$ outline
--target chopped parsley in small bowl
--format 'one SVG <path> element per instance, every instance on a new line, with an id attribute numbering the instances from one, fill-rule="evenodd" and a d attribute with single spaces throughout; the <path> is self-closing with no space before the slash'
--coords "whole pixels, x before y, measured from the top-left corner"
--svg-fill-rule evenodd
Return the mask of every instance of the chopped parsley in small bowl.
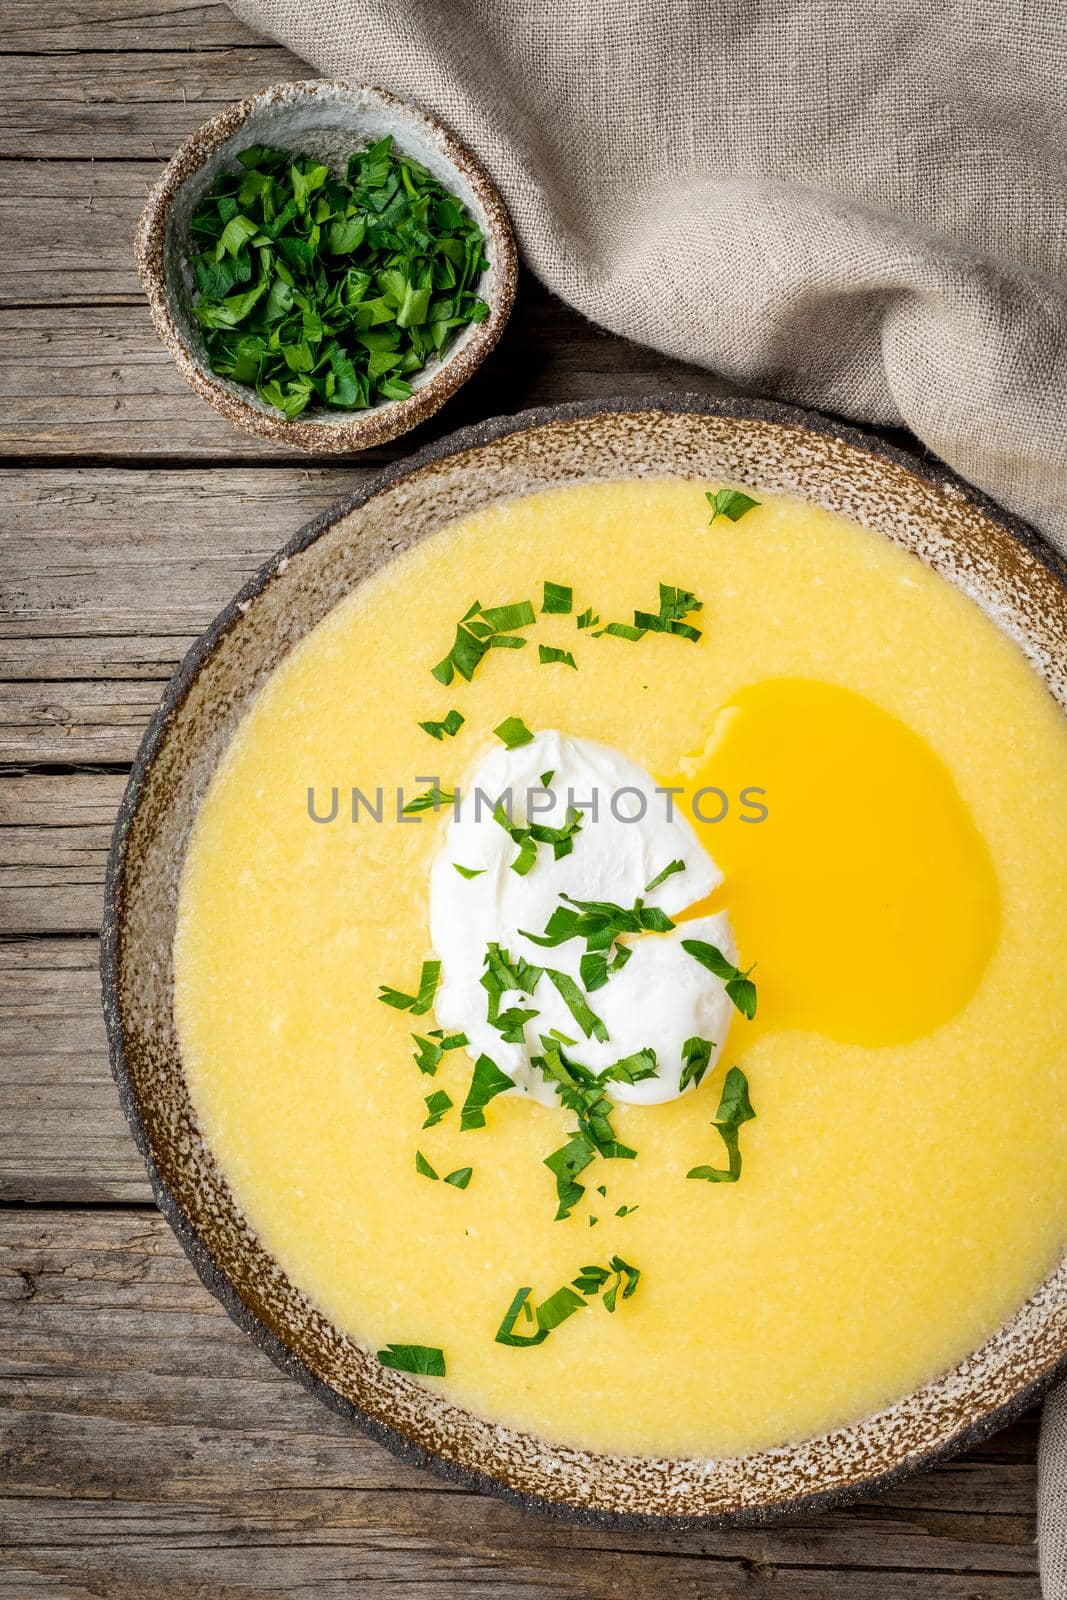
<path id="1" fill-rule="evenodd" d="M 158 332 L 188 383 L 234 424 L 283 444 L 315 452 L 351 452 L 384 443 L 430 417 L 472 373 L 497 340 L 513 304 L 517 267 L 514 242 L 502 200 L 475 159 L 442 125 L 380 90 L 337 83 L 282 84 L 242 102 L 209 122 L 179 150 L 151 192 L 137 234 L 138 265 Z"/>

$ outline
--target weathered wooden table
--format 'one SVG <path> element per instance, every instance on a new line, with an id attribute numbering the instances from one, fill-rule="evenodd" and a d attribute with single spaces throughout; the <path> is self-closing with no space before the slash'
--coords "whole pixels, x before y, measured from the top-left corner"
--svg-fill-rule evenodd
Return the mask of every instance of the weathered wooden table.
<path id="1" fill-rule="evenodd" d="M 1032 1415 L 982 1449 L 849 1511 L 765 1530 L 678 1536 L 575 1530 L 452 1487 L 399 1462 L 345 1427 L 256 1352 L 202 1288 L 155 1209 L 108 1073 L 96 967 L 103 871 L 111 823 L 140 734 L 172 668 L 219 607 L 298 526 L 388 458 L 386 453 L 325 467 L 284 455 L 232 430 L 180 383 L 151 329 L 132 265 L 132 230 L 148 184 L 178 141 L 226 102 L 307 69 L 238 25 L 222 5 L 178 1 L 155 14 L 112 1 L 5 0 L 0 138 L 0 454 L 2 601 L 0 1059 L 0 1596 L 183 1600 L 271 1595 L 630 1596 L 936 1597 L 940 1600 L 1034 1600 L 1038 1593 L 1033 1542 L 1035 1419 Z M 525 281 L 513 324 L 488 368 L 410 446 L 483 415 L 569 398 L 730 386 L 597 331 Z"/>

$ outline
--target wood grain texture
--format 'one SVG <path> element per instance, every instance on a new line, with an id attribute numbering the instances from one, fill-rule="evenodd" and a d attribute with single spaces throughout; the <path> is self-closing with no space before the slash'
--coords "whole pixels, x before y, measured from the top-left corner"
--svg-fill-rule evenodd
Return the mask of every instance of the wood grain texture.
<path id="1" fill-rule="evenodd" d="M 861 1600 L 919 1593 L 945 1600 L 1030 1600 L 1037 1595 L 1031 1528 L 1033 1420 L 1027 1419 L 982 1452 L 903 1485 L 878 1502 L 786 1527 L 680 1535 L 575 1529 L 445 1484 L 389 1455 L 322 1409 L 256 1351 L 200 1286 L 165 1224 L 154 1214 L 77 1211 L 10 1212 L 0 1218 L 0 1342 L 4 1413 L 0 1597 L 106 1595 L 111 1600 L 276 1593 L 376 1594 L 380 1584 L 404 1595 L 465 1595 L 472 1586 L 492 1596 L 769 1596 Z"/>
<path id="2" fill-rule="evenodd" d="M 385 461 L 469 421 L 538 404 L 675 390 L 735 392 L 727 379 L 662 358 L 593 327 L 526 278 L 512 322 L 492 360 L 430 426 L 375 455 L 321 466 L 234 431 L 182 384 L 152 330 L 132 263 L 132 236 L 147 189 L 178 142 L 226 102 L 304 67 L 239 24 L 224 5 L 162 0 L 147 10 L 116 0 L 6 0 L 0 34 L 6 89 L 0 112 L 0 345 L 0 1062 L 0 1600 L 246 1600 L 260 1596 L 560 1600 L 788 1597 L 802 1600 L 1038 1600 L 1032 1525 L 1036 1426 L 1033 1416 L 960 1461 L 904 1484 L 884 1499 L 794 1526 L 689 1537 L 574 1530 L 446 1485 L 364 1441 L 276 1371 L 233 1326 L 198 1282 L 158 1214 L 110 1079 L 99 999 L 96 939 L 110 826 L 136 745 L 171 671 L 216 611 L 295 529 Z"/>
<path id="3" fill-rule="evenodd" d="M 288 452 L 234 429 L 187 388 L 155 334 L 142 299 L 122 276 L 110 274 L 105 282 L 125 284 L 107 303 L 16 306 L 0 302 L 0 341 L 6 357 L 0 367 L 0 458 L 87 458 L 100 463 L 158 465 L 194 461 L 316 467 L 314 458 Z M 745 392 L 720 376 L 612 337 L 560 303 L 527 275 L 522 278 L 517 308 L 498 346 L 475 375 L 431 422 L 389 447 L 354 458 L 362 466 L 379 465 L 470 422 L 539 405 L 622 396 L 642 399 L 665 390 L 727 395 Z M 45 271 L 30 284 L 9 285 L 9 292 L 25 292 L 49 281 Z M 136 205 L 122 223 L 131 239 Z"/>

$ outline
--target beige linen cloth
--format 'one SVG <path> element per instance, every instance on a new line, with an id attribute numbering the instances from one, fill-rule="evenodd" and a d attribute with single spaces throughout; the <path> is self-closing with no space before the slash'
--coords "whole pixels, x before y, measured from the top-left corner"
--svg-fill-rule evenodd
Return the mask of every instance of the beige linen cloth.
<path id="1" fill-rule="evenodd" d="M 329 75 L 374 83 L 416 101 L 448 123 L 481 157 L 506 198 L 527 265 L 556 293 L 604 327 L 777 396 L 877 424 L 904 425 L 953 468 L 1067 548 L 1067 6 L 1061 0 L 482 0 L 230 0 L 236 12 Z M 1042 1443 L 1040 1532 L 1046 1596 L 1067 1600 L 1067 1392 L 1047 1407 Z"/>

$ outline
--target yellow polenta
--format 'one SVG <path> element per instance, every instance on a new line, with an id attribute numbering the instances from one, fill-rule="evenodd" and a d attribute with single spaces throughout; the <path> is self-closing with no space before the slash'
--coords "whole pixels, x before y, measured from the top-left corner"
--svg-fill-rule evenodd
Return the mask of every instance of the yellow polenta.
<path id="1" fill-rule="evenodd" d="M 342 603 L 273 675 L 245 720 L 202 805 L 182 884 L 175 998 L 190 1086 L 202 1127 L 239 1202 L 271 1253 L 333 1321 L 372 1350 L 394 1340 L 443 1348 L 448 1394 L 479 1413 L 555 1441 L 614 1451 L 704 1455 L 745 1452 L 859 1418 L 956 1362 L 1013 1311 L 1058 1258 L 1067 1236 L 1067 964 L 1062 960 L 1067 847 L 1067 740 L 1058 710 L 1020 652 L 960 593 L 889 542 L 825 512 L 771 497 L 736 524 L 709 520 L 701 483 L 635 482 L 585 485 L 505 503 L 441 530 Z M 441 1087 L 461 1104 L 472 1064 L 456 1050 L 430 1080 L 413 1065 L 411 1031 L 433 1026 L 378 1003 L 379 983 L 413 990 L 428 949 L 428 874 L 445 818 L 396 824 L 389 798 L 430 775 L 460 779 L 509 715 L 618 748 L 665 782 L 766 790 L 767 821 L 744 827 L 735 808 L 700 834 L 728 873 L 714 903 L 733 910 L 743 958 L 762 987 L 757 1023 L 735 1020 L 721 1064 L 696 1093 L 659 1107 L 619 1107 L 614 1125 L 639 1158 L 590 1167 L 586 1203 L 556 1223 L 553 1179 L 542 1163 L 574 1119 L 508 1095 L 488 1106 L 486 1128 L 460 1133 L 456 1111 L 426 1132 L 424 1096 Z M 700 643 L 651 634 L 636 644 L 577 630 L 575 616 L 540 616 L 524 650 L 492 650 L 470 681 L 444 688 L 430 675 L 468 607 L 540 598 L 543 580 L 574 586 L 575 606 L 614 620 L 657 606 L 661 579 L 700 596 Z M 530 1284 L 537 1300 L 616 1251 L 642 1270 L 638 1291 L 611 1315 L 594 1303 L 530 1350 L 493 1341 L 515 1289 Z M 744 1170 L 736 1186 L 686 1180 L 691 1166 L 723 1161 L 712 1121 L 727 1066 L 745 1070 L 758 1117 L 741 1128 Z M 369 794 L 384 786 L 387 821 L 349 821 L 352 785 Z M 417 725 L 457 707 L 466 719 L 458 738 L 433 742 Z M 416 1147 L 439 1172 L 474 1167 L 465 1192 L 416 1174 Z M 573 651 L 579 670 L 538 663 L 538 641 Z M 337 821 L 309 820 L 308 787 L 322 812 L 339 787 Z"/>

